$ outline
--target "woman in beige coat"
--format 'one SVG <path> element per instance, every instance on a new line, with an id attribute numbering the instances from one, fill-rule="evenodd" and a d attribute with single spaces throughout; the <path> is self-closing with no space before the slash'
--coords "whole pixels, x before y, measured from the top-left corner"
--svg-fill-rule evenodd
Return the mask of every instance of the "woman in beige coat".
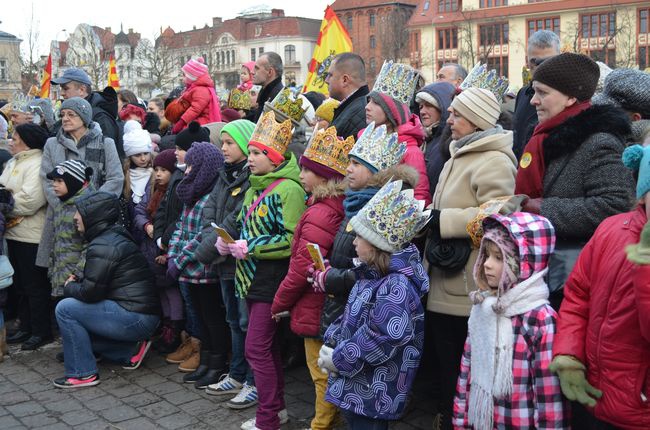
<path id="1" fill-rule="evenodd" d="M 425 256 L 432 261 L 425 261 L 430 279 L 430 290 L 427 303 L 427 317 L 433 330 L 435 350 L 439 363 L 441 386 L 439 411 L 441 428 L 451 428 L 451 415 L 460 361 L 467 332 L 467 323 L 471 306 L 467 294 L 476 289 L 471 272 L 479 251 L 472 248 L 466 226 L 478 213 L 480 205 L 492 199 L 513 194 L 516 174 L 516 159 L 512 150 L 513 136 L 511 131 L 505 131 L 496 123 L 500 113 L 500 104 L 491 92 L 481 88 L 470 88 L 456 96 L 449 109 L 450 115 L 447 122 L 450 126 L 453 140 L 450 144 L 451 158 L 445 163 L 433 196 L 433 214 Z M 452 272 L 434 258 L 430 252 L 436 242 L 454 239 L 470 255 L 463 267 L 461 258 L 460 269 Z"/>
<path id="2" fill-rule="evenodd" d="M 42 150 L 48 137 L 46 130 L 37 125 L 29 123 L 16 126 L 8 148 L 13 157 L 7 164 L 0 178 L 0 185 L 11 191 L 14 201 L 14 207 L 7 219 L 5 237 L 7 241 L 9 259 L 15 271 L 12 288 L 17 292 L 17 312 L 20 322 L 19 331 L 7 338 L 9 344 L 23 342 L 22 350 L 33 350 L 52 340 L 50 321 L 50 289 L 46 269 L 36 267 L 35 260 L 45 220 L 46 201 L 39 174 L 42 158 Z"/>

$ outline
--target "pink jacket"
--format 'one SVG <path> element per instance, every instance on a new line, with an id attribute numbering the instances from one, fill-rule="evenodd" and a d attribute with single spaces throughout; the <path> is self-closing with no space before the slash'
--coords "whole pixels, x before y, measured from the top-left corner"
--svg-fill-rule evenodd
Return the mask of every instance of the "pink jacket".
<path id="1" fill-rule="evenodd" d="M 187 87 L 181 97 L 190 103 L 190 107 L 187 110 L 180 118 L 188 125 L 191 121 L 196 121 L 202 125 L 214 122 L 221 122 L 221 116 L 219 100 L 214 89 L 214 83 L 207 72 Z"/>

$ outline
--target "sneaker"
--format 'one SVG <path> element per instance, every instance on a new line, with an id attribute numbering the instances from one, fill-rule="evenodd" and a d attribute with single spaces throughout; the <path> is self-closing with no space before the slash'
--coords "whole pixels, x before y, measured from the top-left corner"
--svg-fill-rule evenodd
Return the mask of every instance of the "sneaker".
<path id="1" fill-rule="evenodd" d="M 55 387 L 64 389 L 71 388 L 78 388 L 94 386 L 100 384 L 99 374 L 96 374 L 81 378 L 62 377 L 53 380 L 53 384 Z"/>
<path id="2" fill-rule="evenodd" d="M 151 346 L 152 342 L 149 340 L 145 340 L 140 343 L 140 347 L 138 348 L 138 352 L 130 359 L 130 363 L 128 365 L 122 366 L 123 369 L 128 370 L 135 370 L 140 366 L 144 359 Z"/>
<path id="3" fill-rule="evenodd" d="M 240 426 L 241 430 L 260 430 L 256 427 L 256 423 L 255 418 L 252 418 L 246 421 Z M 288 421 L 288 413 L 286 409 L 282 409 L 278 414 L 278 416 L 280 420 L 280 425 L 286 424 Z"/>
<path id="4" fill-rule="evenodd" d="M 220 379 L 218 383 L 209 385 L 205 390 L 207 394 L 214 395 L 218 395 L 237 394 L 242 390 L 243 385 L 228 374 L 224 374 Z"/>
<path id="5" fill-rule="evenodd" d="M 232 409 L 244 409 L 256 405 L 258 402 L 258 394 L 255 386 L 249 385 L 245 382 L 237 395 L 226 403 L 226 406 Z"/>

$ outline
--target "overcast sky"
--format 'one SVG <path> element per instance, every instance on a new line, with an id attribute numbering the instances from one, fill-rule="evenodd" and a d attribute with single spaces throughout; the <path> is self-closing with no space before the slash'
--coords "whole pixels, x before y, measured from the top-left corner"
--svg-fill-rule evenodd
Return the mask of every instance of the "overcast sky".
<path id="1" fill-rule="evenodd" d="M 31 6 L 33 4 L 34 22 L 39 31 L 39 53 L 46 56 L 49 52 L 49 41 L 55 39 L 64 40 L 68 37 L 62 30 L 73 31 L 78 24 L 83 22 L 104 28 L 109 26 L 115 34 L 119 32 L 121 23 L 126 33 L 130 27 L 150 39 L 159 34 L 161 25 L 165 29 L 169 24 L 175 31 L 191 30 L 195 25 L 199 28 L 212 23 L 212 17 L 221 17 L 225 20 L 236 17 L 244 9 L 263 4 L 273 8 L 283 8 L 286 16 L 301 16 L 319 19 L 323 19 L 325 7 L 334 0 L 242 0 L 192 1 L 188 2 L 163 0 L 155 1 L 129 0 L 68 0 L 64 2 L 49 0 L 3 0 L 3 6 L 0 12 L 0 30 L 13 34 L 26 41 L 31 19 Z M 24 51 L 26 43 L 21 45 Z"/>

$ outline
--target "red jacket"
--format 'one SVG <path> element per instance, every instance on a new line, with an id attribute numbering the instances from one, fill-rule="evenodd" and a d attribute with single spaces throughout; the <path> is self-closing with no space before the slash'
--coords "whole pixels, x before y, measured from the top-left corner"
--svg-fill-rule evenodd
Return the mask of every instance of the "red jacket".
<path id="1" fill-rule="evenodd" d="M 208 73 L 200 77 L 190 85 L 187 88 L 181 97 L 189 102 L 190 106 L 180 118 L 188 124 L 192 121 L 196 121 L 202 125 L 221 121 L 220 109 L 218 99 L 214 93 L 214 84 Z M 210 105 L 216 99 L 217 106 Z"/>
<path id="2" fill-rule="evenodd" d="M 639 242 L 640 233 L 647 220 L 645 209 L 640 205 L 636 210 L 610 217 L 603 221 L 583 250 L 564 288 L 564 299 L 559 314 L 553 354 L 574 356 L 587 367 L 587 378 L 590 384 L 603 391 L 603 395 L 592 412 L 599 419 L 625 429 L 650 429 L 650 322 L 650 266 L 636 266 L 627 260 L 625 246 Z"/>
<path id="3" fill-rule="evenodd" d="M 280 285 L 275 295 L 271 310 L 273 314 L 285 311 L 291 311 L 290 328 L 298 335 L 305 337 L 317 337 L 319 333 L 321 314 L 325 298 L 325 293 L 316 293 L 307 281 L 307 270 L 313 263 L 305 246 L 309 243 L 314 243 L 319 245 L 322 255 L 328 257 L 333 244 L 334 238 L 344 217 L 343 202 L 344 197 L 340 191 L 335 191 L 335 184 L 329 183 L 315 191 L 307 203 L 308 207 L 302 216 L 295 230 L 288 273 Z"/>
<path id="4" fill-rule="evenodd" d="M 416 169 L 419 175 L 418 181 L 414 190 L 414 195 L 416 199 L 425 201 L 426 208 L 432 201 L 432 194 L 426 170 L 425 159 L 421 147 L 425 139 L 425 135 L 423 127 L 417 115 L 411 115 L 407 122 L 399 126 L 397 130 L 399 142 L 405 142 L 407 146 L 406 152 L 403 158 L 402 163 L 410 166 Z"/>

